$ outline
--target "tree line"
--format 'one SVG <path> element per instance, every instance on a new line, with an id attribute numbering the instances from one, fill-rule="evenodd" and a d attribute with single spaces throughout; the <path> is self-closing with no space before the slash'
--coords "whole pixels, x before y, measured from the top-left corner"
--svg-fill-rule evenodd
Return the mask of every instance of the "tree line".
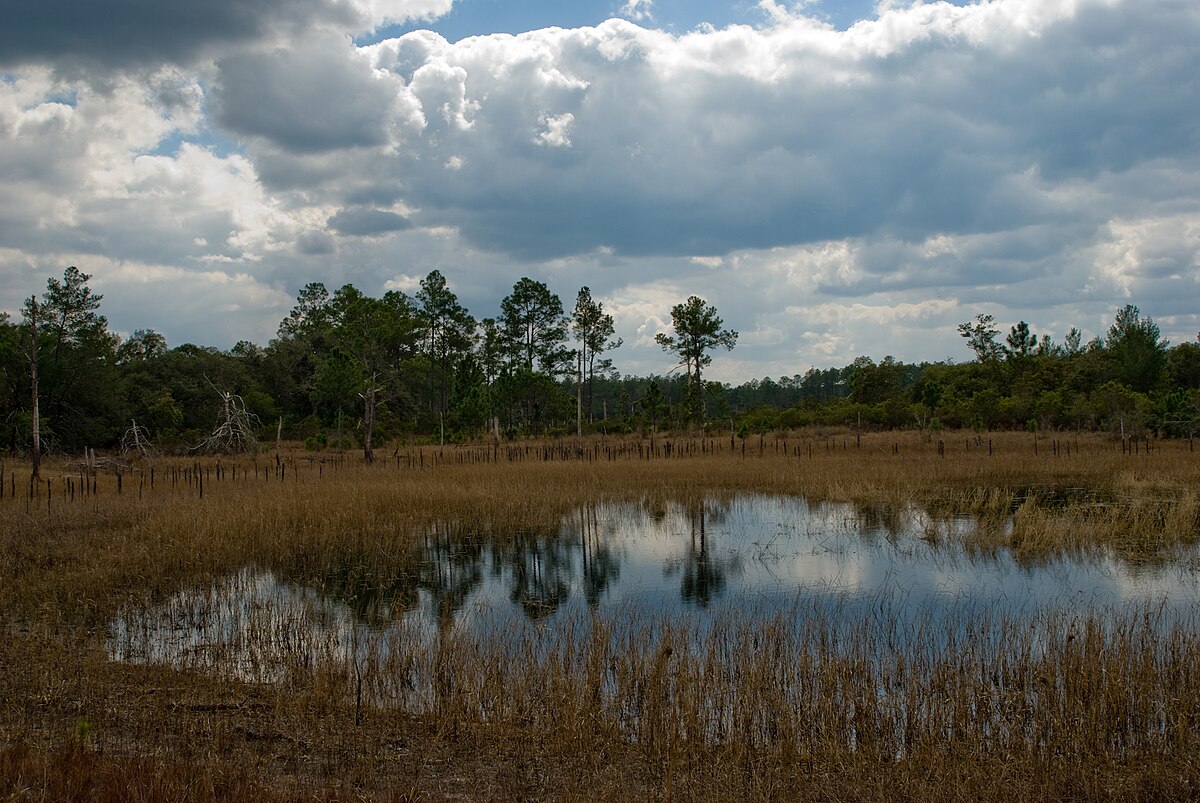
<path id="1" fill-rule="evenodd" d="M 321 283 L 307 284 L 266 346 L 243 341 L 226 351 L 190 343 L 171 347 L 157 331 L 138 330 L 124 340 L 110 331 L 87 274 L 72 266 L 24 304 L 19 321 L 0 313 L 0 451 L 16 454 L 75 453 L 85 448 L 111 449 L 133 441 L 173 452 L 232 445 L 213 433 L 302 440 L 311 448 L 361 446 L 370 460 L 372 445 L 400 437 L 442 443 L 487 436 L 551 435 L 585 431 L 627 432 L 703 426 L 739 435 L 811 425 L 850 426 L 864 429 L 970 427 L 980 429 L 1105 430 L 1120 434 L 1190 437 L 1200 426 L 1200 343 L 1168 344 L 1155 323 L 1132 305 L 1121 308 L 1106 334 L 1086 342 L 1075 328 L 1059 342 L 1034 332 L 1023 320 L 1004 334 L 991 315 L 980 315 L 958 328 L 975 359 L 916 364 L 861 356 L 846 366 L 730 385 L 704 379 L 714 351 L 734 348 L 739 334 L 725 327 L 714 306 L 694 295 L 672 308 L 672 330 L 655 339 L 679 364 L 670 374 L 641 377 L 620 374 L 613 360 L 622 343 L 603 304 L 582 286 L 570 311 L 545 283 L 522 277 L 500 303 L 498 316 L 475 319 L 436 270 L 426 275 L 412 296 L 394 290 L 374 298 L 348 284 L 332 292 Z"/>
<path id="2" fill-rule="evenodd" d="M 1161 335 L 1159 326 L 1132 304 L 1118 310 L 1108 332 L 1085 343 L 1080 329 L 1072 328 L 1061 342 L 1035 332 L 1022 320 L 1003 333 L 992 315 L 980 314 L 957 329 L 976 359 L 966 362 L 902 363 L 889 355 L 879 362 L 863 355 L 841 369 L 814 370 L 791 379 L 753 381 L 730 391 L 733 404 L 748 411 L 743 423 L 759 431 L 816 424 L 852 426 L 868 429 L 921 428 L 971 428 L 981 430 L 1107 431 L 1119 436 L 1192 437 L 1200 428 L 1200 341 L 1171 345 Z"/>
<path id="3" fill-rule="evenodd" d="M 612 317 L 586 286 L 580 288 L 570 312 L 545 283 L 522 277 L 500 303 L 497 317 L 477 319 L 464 307 L 439 271 L 429 272 L 412 296 L 393 290 L 376 299 L 348 284 L 331 293 L 321 282 L 305 285 L 268 345 L 243 341 L 226 351 L 188 343 L 171 348 L 161 334 L 142 328 L 124 340 L 111 332 L 86 273 L 69 266 L 61 279 L 49 278 L 44 294 L 27 299 L 20 322 L 0 313 L 0 411 L 4 428 L 0 449 L 13 453 L 44 450 L 63 452 L 116 446 L 131 432 L 142 441 L 175 450 L 224 445 L 211 434 L 224 427 L 244 436 L 246 428 L 305 440 L 312 447 L 363 445 L 370 460 L 372 442 L 404 436 L 446 441 L 490 435 L 540 434 L 570 428 L 581 431 L 605 417 L 611 400 L 597 396 L 597 378 L 616 374 L 610 354 L 621 346 Z M 663 348 L 679 357 L 693 391 L 680 395 L 690 421 L 702 417 L 701 369 L 710 362 L 712 348 L 732 348 L 738 334 L 724 329 L 714 307 L 696 296 L 673 309 L 674 334 L 663 339 Z M 613 398 L 613 426 L 621 426 Z"/>

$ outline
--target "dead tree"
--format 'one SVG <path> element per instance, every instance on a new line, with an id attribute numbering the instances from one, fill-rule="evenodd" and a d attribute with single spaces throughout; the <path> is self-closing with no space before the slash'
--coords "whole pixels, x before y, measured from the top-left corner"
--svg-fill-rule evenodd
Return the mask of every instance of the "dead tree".
<path id="1" fill-rule="evenodd" d="M 381 388 L 377 387 L 373 383 L 364 392 L 359 394 L 364 402 L 364 414 L 363 418 L 364 432 L 364 461 L 368 464 L 372 464 L 374 459 L 372 446 L 373 430 L 376 416 L 377 394 Z"/>
<path id="2" fill-rule="evenodd" d="M 38 309 L 36 296 L 32 296 L 29 301 L 30 341 L 30 347 L 28 353 L 31 379 L 32 409 L 31 427 L 32 431 L 32 451 L 31 455 L 32 471 L 32 480 L 37 482 L 40 478 L 41 448 L 40 437 L 40 417 L 38 367 L 38 331 L 37 327 Z"/>
<path id="3" fill-rule="evenodd" d="M 195 451 L 223 454 L 252 453 L 258 450 L 256 434 L 259 424 L 257 417 L 248 411 L 241 397 L 229 391 L 220 391 L 209 381 L 222 400 L 222 406 L 217 426 L 211 434 L 195 447 Z"/>
<path id="4" fill-rule="evenodd" d="M 136 423 L 136 420 L 131 420 L 131 427 L 125 431 L 121 439 L 122 457 L 128 460 L 131 455 L 136 458 L 144 459 L 147 463 L 152 464 L 158 453 L 151 441 L 147 430 Z"/>

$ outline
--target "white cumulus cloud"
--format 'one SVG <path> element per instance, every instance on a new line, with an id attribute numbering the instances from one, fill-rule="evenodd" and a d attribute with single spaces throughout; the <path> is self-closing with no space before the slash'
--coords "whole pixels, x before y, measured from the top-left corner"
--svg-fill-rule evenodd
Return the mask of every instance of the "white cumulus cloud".
<path id="1" fill-rule="evenodd" d="M 476 315 L 488 315 L 522 274 L 545 280 L 568 301 L 583 283 L 610 302 L 626 344 L 618 360 L 627 370 L 662 371 L 668 358 L 651 341 L 669 322 L 669 307 L 694 293 L 714 301 L 728 325 L 748 334 L 734 361 L 714 362 L 714 374 L 849 360 L 861 353 L 937 360 L 959 346 L 953 326 L 981 310 L 1059 333 L 1073 322 L 1094 333 L 1126 301 L 1167 323 L 1172 340 L 1195 337 L 1200 207 L 1199 9 L 1192 0 L 997 0 L 960 6 L 947 3 L 880 3 L 876 16 L 841 31 L 810 15 L 808 4 L 761 2 L 762 25 L 702 28 L 679 36 L 650 26 L 651 2 L 617 4 L 625 16 L 594 27 L 472 37 L 454 43 L 423 30 L 360 47 L 350 36 L 395 21 L 445 14 L 450 0 L 301 0 L 284 15 L 277 0 L 238 7 L 222 0 L 189 29 L 175 3 L 139 16 L 118 2 L 113 24 L 71 0 L 48 0 L 44 10 L 22 10 L 0 30 L 0 309 L 16 310 L 19 300 L 69 263 L 112 283 L 106 307 L 131 286 L 126 272 L 144 270 L 162 308 L 185 303 L 168 289 L 185 285 L 223 309 L 212 274 L 236 277 L 239 333 L 256 298 L 266 319 L 304 282 L 353 282 L 369 293 L 404 287 L 434 267 L 444 270 Z M 182 328 L 198 316 L 163 314 L 170 338 L 230 343 L 218 333 Z M 59 39 L 38 32 L 60 17 Z"/>

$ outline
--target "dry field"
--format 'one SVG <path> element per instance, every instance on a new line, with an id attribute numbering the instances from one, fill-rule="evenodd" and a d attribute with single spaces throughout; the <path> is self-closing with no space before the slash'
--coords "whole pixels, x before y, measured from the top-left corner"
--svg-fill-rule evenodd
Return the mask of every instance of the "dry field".
<path id="1" fill-rule="evenodd" d="M 229 672 L 113 662 L 106 648 L 118 612 L 157 603 L 253 565 L 313 577 L 350 553 L 385 576 L 432 526 L 501 534 L 549 526 L 590 502 L 695 500 L 711 493 L 766 492 L 900 509 L 913 502 L 939 515 L 1011 521 L 1011 527 L 979 527 L 970 549 L 1005 550 L 1033 561 L 1059 551 L 1111 550 L 1129 561 L 1162 561 L 1200 540 L 1200 457 L 1187 442 L 1153 442 L 1130 448 L 1098 436 L 962 435 L 808 433 L 740 440 L 668 438 L 382 450 L 375 464 L 296 450 L 276 458 L 171 459 L 92 476 L 65 462 L 47 466 L 43 483 L 31 486 L 26 466 L 8 460 L 0 482 L 0 800 L 700 799 L 1165 799 L 1200 795 L 1200 628 L 1153 626 L 1151 613 L 993 622 L 985 638 L 968 623 L 955 637 L 922 643 L 881 617 L 859 623 L 848 640 L 821 617 L 730 623 L 706 631 L 594 621 L 585 629 L 545 627 L 517 642 L 484 643 L 447 628 L 433 642 L 373 644 L 370 659 L 296 644 L 276 682 L 250 682 Z"/>

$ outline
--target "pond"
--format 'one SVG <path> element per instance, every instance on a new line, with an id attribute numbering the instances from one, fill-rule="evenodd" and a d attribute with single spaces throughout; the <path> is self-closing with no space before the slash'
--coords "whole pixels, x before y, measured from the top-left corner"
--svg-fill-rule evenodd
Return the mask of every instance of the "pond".
<path id="1" fill-rule="evenodd" d="M 593 614 L 610 623 L 684 622 L 700 629 L 731 619 L 819 616 L 850 628 L 869 619 L 886 619 L 896 633 L 953 633 L 987 620 L 1030 621 L 1047 614 L 1146 611 L 1164 624 L 1192 621 L 1200 598 L 1200 575 L 1194 550 L 1182 549 L 1172 560 L 1134 564 L 1103 551 L 1021 562 L 1007 549 L 981 549 L 972 538 L 983 528 L 1011 529 L 1011 519 L 935 518 L 917 507 L 861 506 L 755 494 L 745 494 L 696 504 L 597 504 L 568 515 L 554 531 L 490 534 L 435 527 L 391 566 L 349 554 L 335 565 L 313 568 L 249 566 L 206 587 L 180 591 L 160 607 L 126 609 L 112 625 L 107 648 L 112 659 L 224 671 L 245 679 L 276 680 L 287 666 L 351 654 L 363 644 L 400 640 L 427 645 L 449 632 L 500 640 L 571 626 L 586 626 Z"/>

